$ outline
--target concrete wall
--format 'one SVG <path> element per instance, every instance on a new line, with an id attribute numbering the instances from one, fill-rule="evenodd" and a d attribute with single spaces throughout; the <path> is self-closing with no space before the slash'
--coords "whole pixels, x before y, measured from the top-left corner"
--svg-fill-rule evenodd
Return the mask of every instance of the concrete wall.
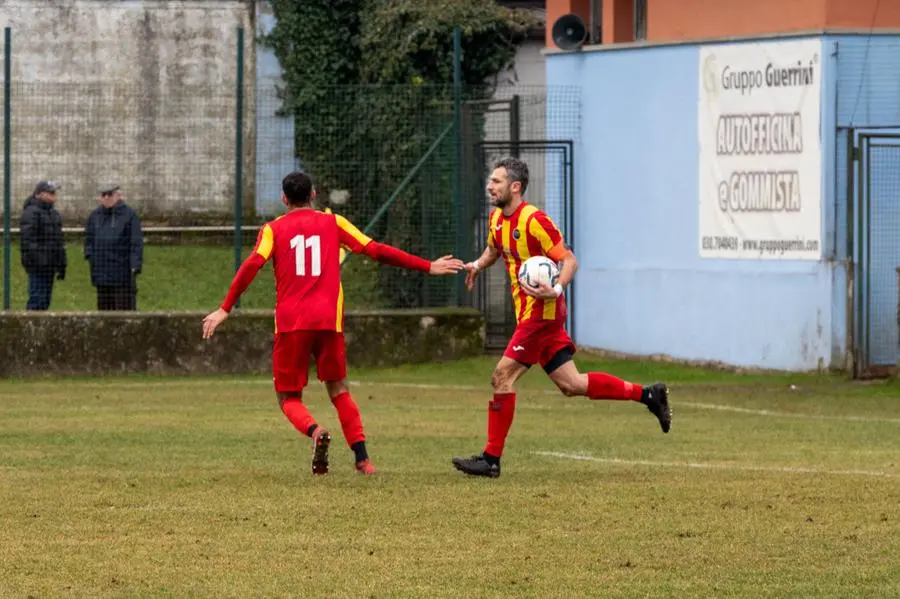
<path id="1" fill-rule="evenodd" d="M 823 197 L 822 226 L 825 257 L 819 261 L 780 261 L 701 259 L 699 255 L 698 182 L 698 45 L 681 45 L 548 54 L 547 77 L 549 87 L 581 84 L 581 126 L 576 133 L 575 250 L 581 264 L 575 291 L 577 342 L 581 345 L 636 354 L 665 354 L 682 359 L 722 361 L 734 365 L 803 370 L 842 365 L 846 349 L 846 286 L 842 286 L 841 265 L 834 260 L 834 183 L 828 164 L 833 164 L 835 69 L 827 60 L 823 67 L 822 108 Z M 548 115 L 548 128 L 555 137 L 566 133 L 552 126 Z"/>
<path id="2" fill-rule="evenodd" d="M 244 144 L 248 165 L 253 165 L 253 127 L 254 19 L 246 0 L 146 0 L 138 1 L 60 0 L 44 3 L 27 0 L 0 0 L 0 26 L 10 26 L 13 32 L 12 75 L 13 192 L 16 212 L 39 178 L 50 178 L 62 185 L 59 204 L 68 224 L 76 224 L 96 205 L 95 188 L 101 181 L 114 180 L 123 185 L 127 201 L 150 219 L 168 213 L 201 216 L 213 213 L 231 213 L 234 195 L 236 28 L 245 27 L 246 128 Z M 245 171 L 246 188 L 252 192 L 252 167 Z"/>
<path id="3" fill-rule="evenodd" d="M 198 324 L 204 314 L 187 312 L 165 313 L 0 313 L 0 378 L 51 375 L 97 375 L 135 373 L 172 374 L 270 373 L 273 323 L 271 310 L 240 310 L 209 340 L 202 340 Z M 348 364 L 351 368 L 369 366 L 396 366 L 405 364 L 458 359 L 482 354 L 484 345 L 483 322 L 480 313 L 470 310 L 354 312 L 346 314 L 345 325 Z"/>

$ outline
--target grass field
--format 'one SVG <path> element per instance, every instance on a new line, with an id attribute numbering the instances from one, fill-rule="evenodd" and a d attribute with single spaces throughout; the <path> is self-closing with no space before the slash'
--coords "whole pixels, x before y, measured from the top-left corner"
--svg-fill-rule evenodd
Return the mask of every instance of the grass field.
<path id="1" fill-rule="evenodd" d="M 548 597 L 883 598 L 900 596 L 900 387 L 886 382 L 856 384 L 825 376 L 743 376 L 661 364 L 581 360 L 582 368 L 608 370 L 637 381 L 668 380 L 673 388 L 674 424 L 666 436 L 642 405 L 620 402 L 595 402 L 553 394 L 539 371 L 526 375 L 500 479 L 468 479 L 451 468 L 450 457 L 479 451 L 484 441 L 490 358 L 448 364 L 351 373 L 379 474 L 367 479 L 353 473 L 351 454 L 341 442 L 333 444 L 331 474 L 314 480 L 309 473 L 309 442 L 296 434 L 278 411 L 267 377 L 68 379 L 0 382 L 0 597 Z M 315 414 L 340 437 L 336 417 L 317 384 L 306 398 Z"/>
<path id="2" fill-rule="evenodd" d="M 212 310 L 223 300 L 234 272 L 234 251 L 231 245 L 149 245 L 145 246 L 143 271 L 138 280 L 138 309 L 144 311 L 165 310 Z M 83 258 L 83 250 L 80 243 L 67 244 L 68 269 L 66 279 L 54 285 L 51 311 L 92 310 L 96 308 L 96 290 L 91 286 L 88 264 Z M 376 264 L 364 258 L 356 258 L 348 263 L 342 274 L 348 308 L 382 308 Z M 266 265 L 242 299 L 242 306 L 248 308 L 271 308 L 274 304 L 274 285 L 271 267 Z M 21 266 L 19 249 L 14 244 L 11 256 L 11 308 L 23 311 L 27 300 L 27 276 Z"/>

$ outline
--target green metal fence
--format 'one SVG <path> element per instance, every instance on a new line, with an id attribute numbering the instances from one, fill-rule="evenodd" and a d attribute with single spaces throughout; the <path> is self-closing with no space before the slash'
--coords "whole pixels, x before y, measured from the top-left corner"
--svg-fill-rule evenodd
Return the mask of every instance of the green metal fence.
<path id="1" fill-rule="evenodd" d="M 482 174 L 471 172 L 471 147 L 484 140 L 502 141 L 547 136 L 543 129 L 555 118 L 566 128 L 577 129 L 577 95 L 573 90 L 464 88 L 453 86 L 339 86 L 304 90 L 302 97 L 283 97 L 277 90 L 246 81 L 216 90 L 143 88 L 140 84 L 39 82 L 19 82 L 5 72 L 3 145 L 10 155 L 2 176 L 10 203 L 2 246 L 5 309 L 24 310 L 37 287 L 52 284 L 49 310 L 93 310 L 102 301 L 90 269 L 133 270 L 136 239 L 140 239 L 140 271 L 136 276 L 137 310 L 212 310 L 222 298 L 239 259 L 248 256 L 261 223 L 281 213 L 279 179 L 296 166 L 311 173 L 319 191 L 319 208 L 341 213 L 378 240 L 430 258 L 454 252 L 470 260 L 473 227 L 462 207 L 484 200 Z M 464 302 L 456 281 L 376 265 L 361 256 L 345 261 L 343 275 L 349 309 L 453 306 Z M 105 227 L 140 227 L 140 231 L 101 250 L 86 223 L 94 210 Z M 121 221 L 128 215 L 100 209 L 100 187 L 117 184 L 139 220 Z M 269 267 L 242 300 L 242 307 L 271 307 L 274 294 Z M 40 180 L 58 184 L 54 211 L 43 205 L 32 206 L 23 224 L 25 204 Z M 556 94 L 566 108 L 554 118 L 548 111 L 548 98 Z M 90 262 L 85 259 L 86 249 L 95 248 Z M 62 230 L 54 229 L 57 212 Z"/>
<path id="2" fill-rule="evenodd" d="M 849 255 L 853 260 L 852 280 L 854 304 L 852 330 L 855 375 L 862 376 L 885 374 L 895 369 L 900 359 L 900 271 L 900 246 L 897 242 L 897 231 L 900 226 L 900 203 L 897 196 L 900 191 L 900 126 L 860 131 L 851 128 L 839 131 L 839 140 L 846 149 L 844 179 L 847 183 L 848 215 L 838 222 L 846 227 Z"/>

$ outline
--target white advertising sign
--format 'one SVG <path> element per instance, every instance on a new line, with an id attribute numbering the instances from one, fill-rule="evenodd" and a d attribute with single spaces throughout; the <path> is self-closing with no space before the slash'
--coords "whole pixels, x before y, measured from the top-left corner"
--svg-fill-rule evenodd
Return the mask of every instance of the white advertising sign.
<path id="1" fill-rule="evenodd" d="M 699 52 L 700 85 L 699 94 L 699 254 L 705 258 L 818 260 L 821 256 L 821 190 L 820 105 L 822 70 L 822 44 L 820 40 L 790 40 L 705 46 Z"/>

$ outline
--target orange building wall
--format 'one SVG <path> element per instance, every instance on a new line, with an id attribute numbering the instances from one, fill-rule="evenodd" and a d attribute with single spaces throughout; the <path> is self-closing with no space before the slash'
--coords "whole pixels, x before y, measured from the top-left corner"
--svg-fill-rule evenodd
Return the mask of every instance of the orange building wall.
<path id="1" fill-rule="evenodd" d="M 605 0 L 602 9 L 602 40 L 606 43 L 620 43 L 632 41 L 633 35 L 633 14 L 634 4 L 633 0 Z"/>
<path id="2" fill-rule="evenodd" d="M 746 36 L 764 33 L 794 32 L 810 29 L 825 28 L 827 0 L 648 0 L 648 41 L 670 41 L 731 36 Z"/>
<path id="3" fill-rule="evenodd" d="M 852 2 L 845 0 L 828 0 L 827 26 L 833 28 L 854 28 L 867 29 L 871 27 L 886 29 L 895 29 L 900 28 L 900 3 L 895 0 L 858 0 Z"/>
<path id="4" fill-rule="evenodd" d="M 793 33 L 806 30 L 834 28 L 867 30 L 872 27 L 876 29 L 900 29 L 900 0 L 648 0 L 648 42 L 666 42 L 708 38 L 752 36 L 762 34 Z M 603 44 L 632 42 L 632 12 L 633 0 L 603 0 Z M 554 48 L 551 34 L 552 26 L 558 17 L 571 12 L 580 15 L 588 25 L 590 0 L 547 0 L 547 45 Z"/>
<path id="5" fill-rule="evenodd" d="M 573 13 L 581 16 L 589 30 L 590 25 L 590 0 L 546 0 L 546 22 L 545 39 L 548 47 L 556 47 L 553 42 L 552 33 L 552 29 L 553 25 L 560 16 L 567 14 Z"/>

